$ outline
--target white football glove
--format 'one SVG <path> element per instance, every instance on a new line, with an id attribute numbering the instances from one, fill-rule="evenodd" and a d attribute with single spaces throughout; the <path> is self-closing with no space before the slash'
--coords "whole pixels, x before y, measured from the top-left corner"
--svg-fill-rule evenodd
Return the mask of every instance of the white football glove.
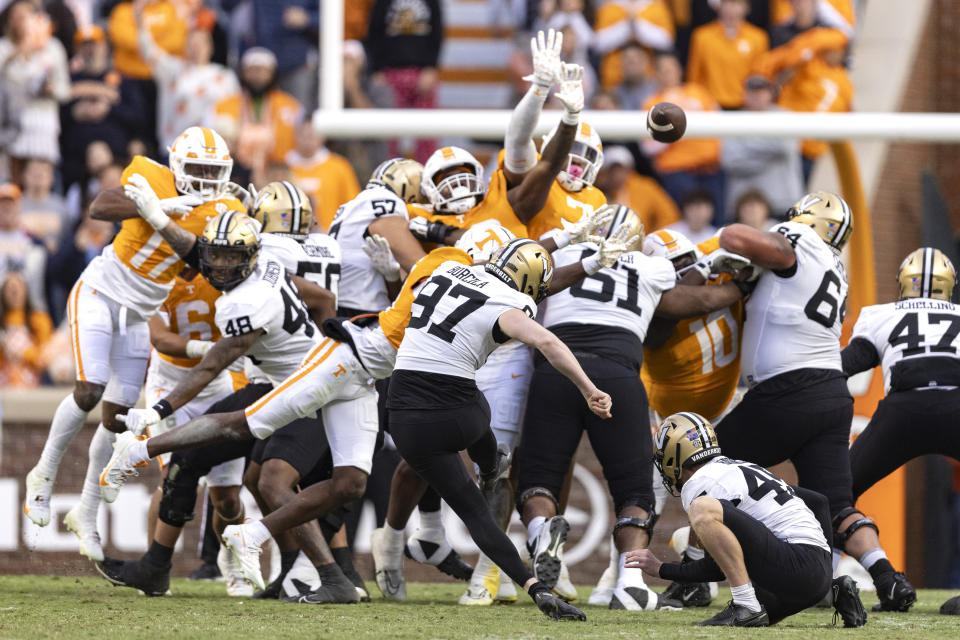
<path id="1" fill-rule="evenodd" d="M 223 192 L 238 199 L 248 210 L 254 207 L 258 192 L 253 183 L 249 183 L 246 189 L 239 185 L 233 182 L 227 182 Z"/>
<path id="2" fill-rule="evenodd" d="M 591 237 L 596 235 L 597 230 L 610 224 L 616 214 L 618 207 L 616 204 L 606 204 L 587 215 L 585 215 L 576 223 L 569 225 L 564 221 L 565 229 L 569 234 L 569 244 L 576 244 L 588 241 Z"/>
<path id="3" fill-rule="evenodd" d="M 125 415 L 121 414 L 117 415 L 117 419 L 126 425 L 129 431 L 138 437 L 142 436 L 148 429 L 155 426 L 161 422 L 161 418 L 158 412 L 152 408 L 136 409 L 131 408 Z"/>
<path id="4" fill-rule="evenodd" d="M 197 196 L 191 195 L 183 195 L 161 199 L 159 200 L 162 211 L 168 215 L 184 215 L 188 214 L 196 207 L 203 204 L 203 200 Z"/>
<path id="5" fill-rule="evenodd" d="M 205 340 L 188 340 L 185 350 L 187 357 L 192 358 L 203 358 L 208 351 L 213 347 L 214 342 Z"/>
<path id="6" fill-rule="evenodd" d="M 388 240 L 376 234 L 365 237 L 365 243 L 362 249 L 370 259 L 374 268 L 389 282 L 400 280 L 401 269 L 392 252 Z"/>
<path id="7" fill-rule="evenodd" d="M 611 267 L 615 265 L 623 253 L 627 252 L 639 242 L 639 235 L 628 236 L 631 230 L 629 226 L 623 226 L 607 239 L 594 238 L 598 245 L 598 252 L 582 260 L 582 266 L 588 275 L 592 275 L 601 269 Z"/>
<path id="8" fill-rule="evenodd" d="M 533 66 L 533 73 L 523 78 L 525 80 L 545 89 L 549 89 L 557 79 L 561 65 L 560 54 L 563 38 L 562 32 L 549 29 L 545 35 L 542 30 L 538 32 L 536 37 L 531 38 L 531 47 Z"/>
<path id="9" fill-rule="evenodd" d="M 171 220 L 163 211 L 158 198 L 146 178 L 136 173 L 129 177 L 128 184 L 124 186 L 124 192 L 127 197 L 134 201 L 137 206 L 139 215 L 158 231 L 166 227 Z"/>
<path id="10" fill-rule="evenodd" d="M 692 268 L 696 269 L 705 279 L 712 274 L 718 274 L 722 273 L 735 274 L 739 271 L 751 265 L 750 260 L 738 254 L 733 253 L 721 248 L 720 248 L 702 257 Z"/>
<path id="11" fill-rule="evenodd" d="M 583 67 L 579 65 L 563 63 L 558 78 L 559 88 L 555 95 L 565 108 L 565 112 L 561 120 L 566 124 L 574 125 L 578 123 L 581 112 L 584 106 L 583 75 Z"/>

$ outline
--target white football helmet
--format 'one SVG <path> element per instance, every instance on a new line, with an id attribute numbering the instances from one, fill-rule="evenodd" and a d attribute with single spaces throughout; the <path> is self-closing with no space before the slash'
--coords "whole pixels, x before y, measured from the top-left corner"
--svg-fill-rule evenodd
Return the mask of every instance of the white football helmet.
<path id="1" fill-rule="evenodd" d="M 650 256 L 667 258 L 676 265 L 678 260 L 687 257 L 691 258 L 690 263 L 696 262 L 703 253 L 683 234 L 671 229 L 662 229 L 646 236 L 643 243 L 643 253 Z"/>
<path id="2" fill-rule="evenodd" d="M 196 196 L 206 200 L 212 199 L 223 191 L 229 181 L 233 163 L 226 141 L 215 130 L 205 127 L 194 126 L 188 128 L 174 140 L 173 144 L 168 148 L 169 156 L 169 166 L 174 174 L 176 187 L 181 193 Z"/>
<path id="3" fill-rule="evenodd" d="M 432 205 L 436 213 L 447 214 L 462 214 L 479 204 L 486 190 L 483 178 L 483 167 L 474 156 L 463 148 L 450 146 L 438 149 L 430 156 L 425 164 L 421 180 L 421 190 Z M 458 167 L 463 170 L 450 172 Z"/>
<path id="4" fill-rule="evenodd" d="M 485 220 L 470 227 L 456 243 L 455 247 L 464 251 L 469 254 L 475 263 L 487 262 L 495 251 L 510 241 L 516 238 L 515 234 L 501 225 L 495 220 Z"/>
<path id="5" fill-rule="evenodd" d="M 603 153 L 601 140 L 595 129 L 586 122 L 581 121 L 578 125 L 576 136 L 569 152 L 567 166 L 558 174 L 557 179 L 564 189 L 571 192 L 581 191 L 586 185 L 593 185 L 596 176 L 603 163 Z M 552 130 L 543 137 L 541 147 L 541 153 L 555 134 L 559 126 L 559 122 Z"/>

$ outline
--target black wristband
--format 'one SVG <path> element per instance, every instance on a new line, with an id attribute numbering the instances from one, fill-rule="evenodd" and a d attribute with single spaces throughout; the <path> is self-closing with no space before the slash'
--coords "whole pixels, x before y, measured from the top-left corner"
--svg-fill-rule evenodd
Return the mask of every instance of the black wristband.
<path id="1" fill-rule="evenodd" d="M 445 224 L 441 222 L 432 222 L 427 226 L 426 237 L 426 241 L 440 244 L 444 243 L 451 231 L 456 230 L 456 228 Z"/>
<path id="2" fill-rule="evenodd" d="M 156 411 L 162 420 L 168 417 L 173 414 L 174 410 L 170 402 L 165 399 L 161 399 L 151 408 Z"/>

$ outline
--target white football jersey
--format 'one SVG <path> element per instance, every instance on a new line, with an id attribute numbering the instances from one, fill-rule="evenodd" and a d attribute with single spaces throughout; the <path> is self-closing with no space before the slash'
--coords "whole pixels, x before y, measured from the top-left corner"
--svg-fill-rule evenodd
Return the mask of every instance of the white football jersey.
<path id="1" fill-rule="evenodd" d="M 411 318 L 398 351 L 395 369 L 429 372 L 474 379 L 476 370 L 483 366 L 491 352 L 499 346 L 493 335 L 493 330 L 500 315 L 511 309 L 519 309 L 532 318 L 536 313 L 536 304 L 531 297 L 516 290 L 490 275 L 480 265 L 466 266 L 456 261 L 448 261 L 441 264 L 419 288 L 411 309 Z"/>
<path id="2" fill-rule="evenodd" d="M 850 339 L 864 338 L 875 347 L 881 359 L 886 392 L 890 390 L 892 378 L 896 376 L 897 371 L 925 357 L 944 357 L 958 359 L 957 340 L 960 329 L 960 307 L 948 301 L 926 298 L 912 298 L 901 301 L 862 308 Z"/>
<path id="3" fill-rule="evenodd" d="M 796 257 L 795 269 L 789 277 L 766 269 L 760 277 L 756 288 L 747 301 L 741 351 L 741 376 L 750 387 L 772 377 L 791 371 L 808 368 L 842 370 L 839 340 L 845 311 L 848 286 L 846 273 L 840 257 L 808 226 L 793 222 L 784 222 L 770 230 L 782 234 L 793 246 Z"/>
<path id="4" fill-rule="evenodd" d="M 305 357 L 322 337 L 282 264 L 267 252 L 261 252 L 256 268 L 245 281 L 216 299 L 215 321 L 225 339 L 261 329 L 265 330 L 245 354 L 275 386 L 296 370 Z"/>
<path id="5" fill-rule="evenodd" d="M 330 227 L 330 235 L 339 242 L 343 256 L 341 271 L 342 295 L 338 300 L 338 307 L 359 312 L 377 312 L 390 306 L 391 302 L 383 276 L 374 267 L 364 250 L 366 230 L 375 219 L 390 216 L 397 216 L 407 219 L 407 210 L 404 201 L 387 188 L 380 186 L 369 186 L 354 198 L 339 208 Z"/>
<path id="6" fill-rule="evenodd" d="M 677 281 L 675 269 L 670 261 L 664 258 L 648 256 L 638 251 L 622 254 L 614 267 L 606 268 L 549 297 L 542 305 L 541 323 L 548 328 L 563 324 L 599 325 L 626 329 L 635 334 L 641 343 L 645 338 L 646 332 L 663 292 L 673 288 Z M 596 244 L 584 243 L 563 248 L 553 253 L 556 268 L 575 263 L 596 252 Z"/>
<path id="7" fill-rule="evenodd" d="M 280 262 L 288 274 L 303 277 L 332 292 L 334 296 L 338 295 L 341 264 L 341 253 L 339 245 L 335 239 L 323 233 L 311 233 L 304 242 L 300 243 L 288 236 L 272 233 L 263 233 L 261 237 L 261 250 L 267 255 Z"/>
<path id="8" fill-rule="evenodd" d="M 730 501 L 740 510 L 762 523 L 779 539 L 792 544 L 807 544 L 830 551 L 820 523 L 802 499 L 797 497 L 793 488 L 758 465 L 721 456 L 710 460 L 697 470 L 681 488 L 681 499 L 684 510 L 688 511 L 693 500 L 703 495 Z"/>

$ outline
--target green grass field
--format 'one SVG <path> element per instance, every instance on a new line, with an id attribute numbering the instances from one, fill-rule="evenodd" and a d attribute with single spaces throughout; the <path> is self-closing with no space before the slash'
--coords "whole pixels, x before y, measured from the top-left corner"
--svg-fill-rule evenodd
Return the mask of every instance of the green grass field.
<path id="1" fill-rule="evenodd" d="M 100 579 L 46 576 L 0 576 L 0 638 L 194 638 L 235 637 L 290 638 L 320 637 L 357 639 L 364 638 L 483 638 L 712 638 L 769 637 L 782 638 L 837 637 L 855 634 L 876 638 L 957 638 L 960 634 L 960 618 L 938 615 L 939 606 L 955 592 L 923 590 L 910 614 L 871 614 L 867 627 L 856 631 L 832 626 L 832 610 L 816 609 L 797 615 L 769 630 L 699 629 L 694 624 L 721 609 L 730 593 L 723 589 L 713 607 L 676 612 L 626 613 L 584 606 L 589 620 L 585 623 L 555 623 L 545 619 L 525 596 L 517 605 L 472 608 L 455 605 L 463 587 L 459 584 L 409 584 L 407 603 L 388 603 L 378 598 L 368 604 L 329 606 L 300 605 L 226 598 L 221 584 L 174 580 L 171 587 L 174 597 L 146 598 L 131 590 L 113 587 Z M 867 609 L 877 601 L 872 593 L 863 594 Z M 590 589 L 581 589 L 584 601 Z M 371 593 L 378 593 L 374 584 L 370 584 Z"/>

